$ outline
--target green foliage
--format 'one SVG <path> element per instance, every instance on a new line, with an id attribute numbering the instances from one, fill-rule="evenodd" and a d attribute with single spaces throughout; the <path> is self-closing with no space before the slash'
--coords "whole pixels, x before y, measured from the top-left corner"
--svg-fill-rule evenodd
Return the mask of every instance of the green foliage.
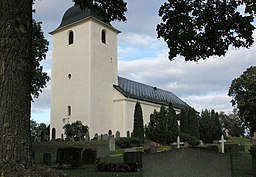
<path id="1" fill-rule="evenodd" d="M 235 78 L 232 82 L 230 87 L 228 95 L 232 97 L 232 98 L 231 102 L 233 106 L 237 106 L 238 110 L 238 114 L 241 119 L 241 120 L 250 130 L 251 135 L 253 135 L 253 132 L 256 132 L 256 80 L 256 66 L 252 66 L 248 68 L 247 68 L 239 78 Z"/>
<path id="2" fill-rule="evenodd" d="M 214 113 L 216 112 L 213 110 L 211 112 L 208 110 L 204 110 L 201 112 L 200 127 L 200 137 L 203 141 L 204 142 L 209 143 L 213 143 L 214 140 L 219 140 L 221 137 L 222 133 L 221 126 L 218 113 Z"/>
<path id="3" fill-rule="evenodd" d="M 79 139 L 83 138 L 85 134 L 89 131 L 89 127 L 87 125 L 83 125 L 81 121 L 77 121 L 75 122 L 74 122 L 70 124 L 69 123 L 63 126 L 63 128 L 65 132 L 65 134 L 67 138 L 71 138 L 78 137 Z"/>
<path id="4" fill-rule="evenodd" d="M 196 111 L 192 108 L 188 108 L 190 109 L 182 109 L 180 115 L 180 129 L 181 133 L 187 134 L 191 134 L 189 135 L 193 136 L 198 139 L 200 138 L 199 127 L 199 120 Z"/>
<path id="5" fill-rule="evenodd" d="M 32 141 L 46 141 L 48 140 L 47 135 L 49 138 L 50 132 L 50 128 L 49 124 L 48 126 L 44 123 L 40 123 L 40 124 L 33 120 L 30 120 L 30 127 L 31 137 Z"/>
<path id="6" fill-rule="evenodd" d="M 229 130 L 229 134 L 232 136 L 239 137 L 244 134 L 245 127 L 238 115 L 236 111 L 234 111 L 234 113 L 228 115 L 222 112 L 219 114 L 221 122 L 222 130 Z"/>
<path id="7" fill-rule="evenodd" d="M 121 148 L 126 148 L 137 147 L 141 145 L 140 140 L 139 138 L 133 137 L 130 138 L 126 137 L 122 137 L 118 140 L 116 140 L 116 145 L 120 147 Z"/>
<path id="8" fill-rule="evenodd" d="M 252 35 L 255 28 L 252 23 L 254 19 L 254 14 L 256 10 L 256 3 L 248 0 L 243 1 L 233 0 L 226 1 L 212 0 L 195 0 L 191 1 L 179 0 L 169 0 L 159 8 L 159 15 L 162 19 L 162 23 L 158 24 L 157 27 L 158 38 L 163 38 L 167 44 L 170 50 L 169 53 L 169 59 L 171 60 L 178 55 L 184 56 L 186 61 L 195 61 L 213 56 L 224 56 L 231 45 L 237 48 L 244 47 L 248 48 L 253 45 L 254 40 Z M 245 5 L 245 14 L 240 7 L 241 5 Z"/>
<path id="9" fill-rule="evenodd" d="M 135 106 L 134 117 L 133 133 L 134 138 L 135 137 L 138 137 L 143 144 L 144 141 L 144 132 L 143 119 L 143 115 L 141 106 L 139 102 L 137 102 Z"/>
<path id="10" fill-rule="evenodd" d="M 167 110 L 164 106 L 161 106 L 160 111 L 161 112 L 157 112 L 156 109 L 150 116 L 150 121 L 147 126 L 146 124 L 145 131 L 146 137 L 151 140 L 162 144 L 169 144 L 176 141 L 176 136 L 177 138 L 178 133 L 177 116 L 174 109 L 173 108 L 171 102 Z"/>
<path id="11" fill-rule="evenodd" d="M 196 138 L 196 137 L 189 134 L 181 133 L 180 136 L 180 138 L 182 142 L 186 142 L 193 146 L 199 145 L 200 144 L 200 140 Z"/>
<path id="12" fill-rule="evenodd" d="M 40 64 L 41 61 L 45 59 L 46 59 L 46 53 L 48 50 L 48 42 L 45 38 L 43 33 L 41 25 L 43 23 L 39 22 L 36 22 L 34 19 L 32 25 L 33 25 L 32 36 L 32 53 L 33 59 L 31 60 L 32 68 L 31 74 L 32 74 L 31 90 L 31 94 L 35 97 L 33 98 L 38 98 L 40 92 L 42 92 L 42 89 L 46 87 L 46 84 L 50 79 L 46 72 L 43 72 L 43 68 Z"/>
<path id="13" fill-rule="evenodd" d="M 115 20 L 122 21 L 126 21 L 125 13 L 127 10 L 127 3 L 122 0 L 81 0 L 73 0 L 73 3 L 74 1 L 76 5 L 80 5 L 82 9 L 86 9 L 87 8 L 93 10 L 103 17 L 105 17 L 105 21 L 109 23 L 110 22 Z"/>

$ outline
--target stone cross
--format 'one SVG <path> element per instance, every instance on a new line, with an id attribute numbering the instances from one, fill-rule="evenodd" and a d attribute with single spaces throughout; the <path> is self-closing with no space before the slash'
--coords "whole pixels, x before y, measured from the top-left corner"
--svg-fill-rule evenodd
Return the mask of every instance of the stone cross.
<path id="1" fill-rule="evenodd" d="M 221 143 L 221 153 L 224 153 L 224 143 L 227 142 L 224 138 L 223 134 L 221 137 L 221 140 L 217 141 Z"/>
<path id="2" fill-rule="evenodd" d="M 177 148 L 180 148 L 180 137 L 178 135 L 177 140 Z"/>

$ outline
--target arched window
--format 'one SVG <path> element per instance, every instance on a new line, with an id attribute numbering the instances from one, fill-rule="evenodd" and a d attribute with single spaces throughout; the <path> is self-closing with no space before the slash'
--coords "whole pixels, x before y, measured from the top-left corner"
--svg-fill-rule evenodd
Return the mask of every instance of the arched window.
<path id="1" fill-rule="evenodd" d="M 106 44 L 106 31 L 104 30 L 102 30 L 101 35 L 101 39 L 102 43 Z"/>
<path id="2" fill-rule="evenodd" d="M 68 116 L 72 115 L 71 114 L 71 106 L 68 106 Z"/>
<path id="3" fill-rule="evenodd" d="M 68 35 L 68 44 L 70 45 L 74 43 L 74 35 L 73 31 L 70 31 Z"/>

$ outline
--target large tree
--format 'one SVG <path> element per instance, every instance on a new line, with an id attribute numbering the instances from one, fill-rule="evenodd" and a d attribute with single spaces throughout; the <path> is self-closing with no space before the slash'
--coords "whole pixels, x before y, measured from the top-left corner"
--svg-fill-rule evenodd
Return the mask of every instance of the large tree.
<path id="1" fill-rule="evenodd" d="M 248 48 L 253 44 L 254 40 L 252 35 L 255 28 L 252 22 L 253 22 L 256 9 L 256 4 L 255 0 L 192 0 L 168 0 L 159 8 L 159 15 L 162 19 L 161 23 L 157 25 L 158 38 L 163 38 L 167 44 L 169 49 L 169 59 L 172 60 L 178 55 L 185 57 L 185 61 L 196 61 L 200 59 L 204 59 L 210 56 L 224 56 L 230 46 L 234 46 L 236 48 L 244 47 Z M 243 11 L 241 7 L 243 4 L 245 7 Z"/>
<path id="2" fill-rule="evenodd" d="M 0 159 L 1 164 L 7 163 L 15 165 L 18 162 L 27 167 L 31 166 L 32 159 L 31 158 L 30 127 L 31 94 L 32 68 L 33 59 L 31 50 L 32 46 L 32 0 L 22 0 L 18 1 L 12 0 L 1 0 L 0 4 L 0 81 Z"/>
<path id="3" fill-rule="evenodd" d="M 122 21 L 126 21 L 125 13 L 127 10 L 127 4 L 125 1 L 121 0 L 72 0 L 76 3 L 74 4 L 80 5 L 81 8 L 84 9 L 88 8 L 89 9 L 93 10 L 106 19 L 104 21 L 108 23 L 115 20 Z"/>
<path id="4" fill-rule="evenodd" d="M 233 80 L 229 89 L 228 95 L 232 97 L 231 103 L 238 108 L 238 114 L 242 121 L 250 130 L 251 136 L 255 131 L 256 133 L 256 66 L 252 66 L 248 68 L 247 68 L 240 77 L 236 78 Z"/>
<path id="5" fill-rule="evenodd" d="M 214 110 L 210 111 L 206 109 L 204 111 L 203 109 L 201 113 L 200 124 L 200 138 L 204 141 L 202 142 L 213 143 L 214 140 L 219 140 L 222 134 L 221 127 L 221 126 L 218 113 L 217 114 Z"/>
<path id="6" fill-rule="evenodd" d="M 227 114 L 226 114 L 223 112 L 222 112 L 219 114 L 222 128 L 223 131 L 227 130 L 229 131 L 229 135 L 238 137 L 245 134 L 244 133 L 245 128 L 244 124 L 241 119 L 240 119 L 236 110 L 234 110 L 233 113 Z"/>
<path id="7" fill-rule="evenodd" d="M 169 144 L 172 142 L 176 142 L 176 139 L 178 135 L 178 131 L 177 116 L 174 109 L 173 108 L 171 103 L 168 108 L 168 110 L 165 106 L 161 106 L 160 110 L 159 112 L 155 110 L 150 116 L 150 121 L 145 127 L 145 133 L 147 138 L 153 141 L 163 144 Z"/>
<path id="8" fill-rule="evenodd" d="M 133 136 L 139 138 L 142 143 L 144 142 L 144 129 L 143 118 L 143 114 L 141 106 L 139 102 L 137 102 L 135 106 L 134 115 L 134 119 L 133 132 Z"/>

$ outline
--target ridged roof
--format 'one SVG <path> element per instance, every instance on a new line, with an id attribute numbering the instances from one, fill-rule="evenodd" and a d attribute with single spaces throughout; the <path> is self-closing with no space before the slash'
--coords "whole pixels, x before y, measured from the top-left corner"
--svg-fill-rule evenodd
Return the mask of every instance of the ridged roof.
<path id="1" fill-rule="evenodd" d="M 118 87 L 117 85 L 113 86 L 121 93 L 126 97 L 132 98 L 140 100 L 146 101 L 163 105 L 169 105 L 170 101 L 172 103 L 174 107 L 179 108 L 189 108 L 190 106 L 175 95 L 172 92 L 160 89 L 159 88 L 147 85 L 137 82 L 121 77 L 118 77 Z"/>
<path id="2" fill-rule="evenodd" d="M 101 21 L 105 22 L 104 17 L 101 16 L 96 12 L 89 9 L 86 9 L 82 10 L 79 5 L 74 5 L 66 11 L 63 17 L 60 25 L 56 30 L 63 27 L 79 21 L 81 20 L 92 16 L 100 20 Z M 108 24 L 110 25 L 109 22 Z"/>

